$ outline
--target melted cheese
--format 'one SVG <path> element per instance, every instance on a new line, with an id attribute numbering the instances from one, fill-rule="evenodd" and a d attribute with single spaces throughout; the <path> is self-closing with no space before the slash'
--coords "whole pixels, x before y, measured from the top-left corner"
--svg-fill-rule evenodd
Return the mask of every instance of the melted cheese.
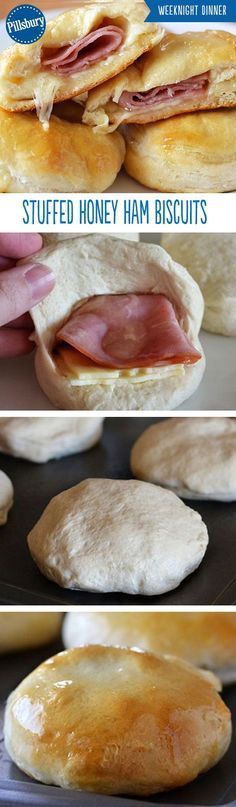
<path id="1" fill-rule="evenodd" d="M 111 385 L 115 383 L 142 383 L 150 381 L 161 381 L 167 378 L 174 377 L 183 377 L 185 373 L 185 369 L 183 364 L 178 364 L 166 366 L 157 366 L 138 368 L 124 369 L 120 370 L 118 369 L 102 368 L 98 366 L 92 366 L 80 363 L 75 351 L 62 348 L 56 360 L 57 365 L 61 372 L 69 379 L 72 386 L 95 385 L 93 384 Z"/>
<path id="2" fill-rule="evenodd" d="M 37 80 L 37 89 L 34 94 L 35 99 L 36 111 L 37 116 L 45 131 L 49 129 L 49 122 L 52 112 L 55 97 L 57 89 L 57 81 L 53 75 L 52 79 L 48 74 L 43 73 L 41 77 Z"/>

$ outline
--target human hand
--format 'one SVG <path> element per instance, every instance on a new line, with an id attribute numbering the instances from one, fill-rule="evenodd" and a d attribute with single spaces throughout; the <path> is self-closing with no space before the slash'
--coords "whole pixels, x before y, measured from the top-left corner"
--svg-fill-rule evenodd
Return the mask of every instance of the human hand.
<path id="1" fill-rule="evenodd" d="M 37 234 L 0 234 L 0 357 L 11 357 L 28 353 L 33 349 L 33 345 L 29 340 L 29 336 L 33 329 L 33 324 L 28 310 L 41 301 L 54 287 L 54 280 L 53 273 L 45 266 L 34 262 L 19 266 L 16 266 L 17 261 L 29 256 L 42 248 L 42 237 Z"/>

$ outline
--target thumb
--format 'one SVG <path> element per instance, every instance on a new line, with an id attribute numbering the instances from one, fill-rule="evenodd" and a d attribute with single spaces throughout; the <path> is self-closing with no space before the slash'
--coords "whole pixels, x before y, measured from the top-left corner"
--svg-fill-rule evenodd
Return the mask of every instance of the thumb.
<path id="1" fill-rule="evenodd" d="M 32 307 L 39 303 L 53 289 L 55 281 L 53 274 L 49 268 L 41 264 L 35 264 L 32 262 L 14 268 L 0 273 L 0 326 L 8 323 L 27 312 Z"/>

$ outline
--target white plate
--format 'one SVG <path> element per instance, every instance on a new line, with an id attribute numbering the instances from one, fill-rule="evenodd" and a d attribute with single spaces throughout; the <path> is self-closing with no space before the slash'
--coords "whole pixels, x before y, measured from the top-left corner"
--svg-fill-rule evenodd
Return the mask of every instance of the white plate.
<path id="1" fill-rule="evenodd" d="M 202 344 L 206 354 L 207 362 L 207 369 L 203 380 L 196 393 L 181 406 L 180 410 L 192 411 L 197 410 L 235 410 L 236 404 L 235 339 L 213 335 L 202 331 L 201 336 Z M 1 380 L 0 395 L 0 410 L 53 410 L 54 408 L 49 402 L 40 389 L 35 376 L 34 367 L 34 357 L 32 355 L 20 359 L 0 360 L 0 376 Z"/>
<path id="2" fill-rule="evenodd" d="M 194 31 L 199 30 L 212 29 L 225 30 L 230 32 L 236 34 L 236 23 L 225 23 L 211 23 L 207 24 L 199 23 L 191 23 L 187 24 L 182 23 L 170 24 L 166 23 L 164 27 L 177 33 L 181 33 L 190 30 Z M 138 193 L 143 192 L 147 188 L 126 175 L 125 171 L 121 171 L 112 187 L 108 188 L 106 192 L 125 193 Z M 3 19 L 0 23 L 0 52 L 11 45 L 12 41 L 6 31 L 5 22 Z M 51 19 L 59 14 L 63 13 L 63 9 L 58 9 L 46 13 L 47 20 Z"/>

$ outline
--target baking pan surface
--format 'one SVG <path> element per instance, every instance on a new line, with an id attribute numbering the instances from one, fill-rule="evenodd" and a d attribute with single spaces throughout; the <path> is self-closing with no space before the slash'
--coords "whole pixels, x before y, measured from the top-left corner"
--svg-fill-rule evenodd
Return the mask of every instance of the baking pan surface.
<path id="1" fill-rule="evenodd" d="M 176 805 L 184 805 L 190 807 L 214 807 L 218 805 L 236 805 L 236 770 L 235 766 L 236 752 L 236 686 L 224 689 L 224 699 L 232 712 L 234 727 L 232 743 L 226 755 L 217 766 L 207 773 L 201 776 L 192 784 L 184 788 L 144 800 L 121 797 L 106 797 L 100 795 L 63 790 L 55 787 L 42 785 L 31 780 L 16 767 L 10 760 L 4 747 L 3 734 L 3 722 L 4 706 L 8 695 L 29 672 L 49 656 L 63 649 L 59 642 L 33 651 L 16 654 L 9 654 L 1 658 L 0 688 L 0 805 L 27 807 L 68 807 L 110 807 L 142 807 L 146 804 L 154 804 L 172 807 Z"/>
<path id="2" fill-rule="evenodd" d="M 8 522 L 1 530 L 0 604 L 4 604 L 95 605 L 125 604 L 168 605 L 231 605 L 236 603 L 236 503 L 229 503 L 194 501 L 189 500 L 187 504 L 200 512 L 208 528 L 210 542 L 205 557 L 198 570 L 188 577 L 177 589 L 158 597 L 133 596 L 120 593 L 98 594 L 63 589 L 45 578 L 39 571 L 33 561 L 27 548 L 26 537 L 52 497 L 65 489 L 71 487 L 86 477 L 105 477 L 128 479 L 132 475 L 129 466 L 129 457 L 131 446 L 144 429 L 160 418 L 130 417 L 106 418 L 102 441 L 90 451 L 50 462 L 44 465 L 38 465 L 0 454 L 0 466 L 11 478 L 15 488 L 15 503 L 10 513 Z"/>

